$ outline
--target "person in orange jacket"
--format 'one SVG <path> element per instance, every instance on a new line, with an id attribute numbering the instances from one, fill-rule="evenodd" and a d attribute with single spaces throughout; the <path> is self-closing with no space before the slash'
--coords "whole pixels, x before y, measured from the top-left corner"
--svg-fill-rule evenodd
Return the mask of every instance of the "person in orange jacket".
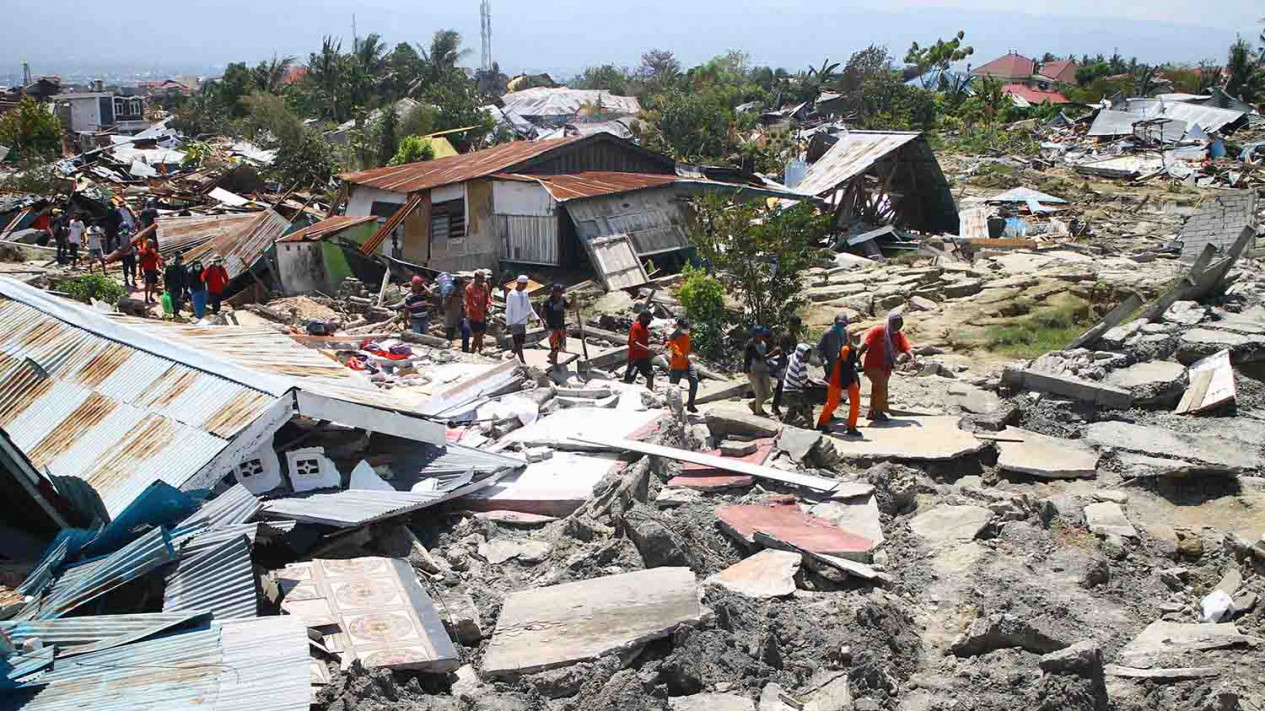
<path id="1" fill-rule="evenodd" d="M 223 294 L 229 283 L 229 276 L 224 266 L 222 258 L 216 257 L 211 264 L 202 271 L 202 278 L 206 285 L 212 314 L 220 313 Z"/>
<path id="2" fill-rule="evenodd" d="M 849 404 L 849 412 L 846 432 L 847 436 L 861 436 L 856 427 L 859 418 L 860 388 L 857 367 L 858 355 L 853 345 L 851 336 L 847 331 L 847 315 L 840 314 L 836 319 L 836 323 L 843 326 L 842 344 L 829 374 L 826 403 L 817 421 L 817 428 L 823 432 L 830 433 L 830 425 L 834 412 L 842 402 L 843 393 L 846 388 Z"/>
<path id="3" fill-rule="evenodd" d="M 686 409 L 691 413 L 698 413 L 695 403 L 699 384 L 697 372 L 691 360 L 692 344 L 690 333 L 690 324 L 686 318 L 678 318 L 676 322 L 676 328 L 667 341 L 666 348 L 669 355 L 669 382 L 673 385 L 677 385 L 683 377 L 689 385 L 689 394 Z"/>

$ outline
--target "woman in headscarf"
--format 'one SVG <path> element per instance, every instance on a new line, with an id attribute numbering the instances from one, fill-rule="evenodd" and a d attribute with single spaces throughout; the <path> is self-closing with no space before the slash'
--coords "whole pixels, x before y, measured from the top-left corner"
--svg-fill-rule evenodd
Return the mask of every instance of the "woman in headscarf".
<path id="1" fill-rule="evenodd" d="M 888 383 L 897 363 L 908 359 L 915 362 L 909 341 L 902 332 L 904 323 L 902 314 L 894 311 L 889 313 L 884 325 L 874 327 L 866 335 L 858 355 L 863 358 L 863 367 L 866 377 L 870 379 L 872 388 L 869 411 L 866 417 L 872 421 L 889 421 Z"/>
<path id="2" fill-rule="evenodd" d="M 823 432 L 830 432 L 830 425 L 835 411 L 842 402 L 844 392 L 846 389 L 849 403 L 849 413 L 847 423 L 846 435 L 855 437 L 862 435 L 856 427 L 859 416 L 860 396 L 859 379 L 856 367 L 858 357 L 851 336 L 847 330 L 848 320 L 846 314 L 839 313 L 835 320 L 835 326 L 828 334 L 837 330 L 840 336 L 832 342 L 840 345 L 830 345 L 833 350 L 830 358 L 824 360 L 833 364 L 829 366 L 828 375 L 827 400 L 817 423 L 817 429 Z M 823 338 L 823 345 L 828 341 Z"/>

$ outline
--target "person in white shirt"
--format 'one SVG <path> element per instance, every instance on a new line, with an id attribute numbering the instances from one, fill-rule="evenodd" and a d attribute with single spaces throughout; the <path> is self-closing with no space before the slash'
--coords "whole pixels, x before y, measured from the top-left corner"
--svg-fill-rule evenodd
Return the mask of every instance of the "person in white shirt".
<path id="1" fill-rule="evenodd" d="M 88 269 L 91 273 L 94 264 L 100 262 L 102 269 L 102 273 L 105 274 L 104 250 L 106 234 L 104 229 L 100 224 L 94 223 L 87 231 L 88 253 Z"/>
<path id="2" fill-rule="evenodd" d="M 70 253 L 69 260 L 72 268 L 78 265 L 79 261 L 79 251 L 85 229 L 85 225 L 80 216 L 76 213 L 71 219 L 68 228 L 67 240 Z"/>
<path id="3" fill-rule="evenodd" d="M 506 321 L 510 328 L 513 342 L 513 351 L 520 361 L 525 364 L 524 346 L 525 342 L 527 327 L 531 321 L 539 319 L 530 302 L 526 289 L 529 280 L 526 275 L 519 275 L 515 288 L 506 295 Z"/>

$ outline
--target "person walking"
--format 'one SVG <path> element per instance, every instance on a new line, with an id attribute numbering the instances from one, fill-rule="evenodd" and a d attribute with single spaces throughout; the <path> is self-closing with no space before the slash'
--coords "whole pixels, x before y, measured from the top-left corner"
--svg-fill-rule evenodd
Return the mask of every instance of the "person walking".
<path id="1" fill-rule="evenodd" d="M 486 281 L 484 271 L 480 270 L 475 273 L 472 283 L 466 287 L 464 295 L 464 305 L 466 317 L 472 336 L 471 350 L 475 353 L 482 353 L 484 348 L 484 336 L 486 332 L 486 320 L 491 300 L 491 287 Z"/>
<path id="2" fill-rule="evenodd" d="M 763 407 L 765 401 L 771 397 L 772 385 L 770 378 L 770 367 L 768 362 L 769 350 L 768 338 L 770 333 L 766 327 L 757 325 L 753 328 L 751 339 L 747 342 L 744 355 L 743 369 L 754 392 L 754 398 L 749 406 L 754 415 L 764 417 L 768 416 Z"/>
<path id="3" fill-rule="evenodd" d="M 667 341 L 666 346 L 669 356 L 669 383 L 676 386 L 683 377 L 689 385 L 689 393 L 686 408 L 689 413 L 697 413 L 696 400 L 699 384 L 697 370 L 692 361 L 692 343 L 689 321 L 684 318 L 677 318 L 675 329 Z"/>
<path id="4" fill-rule="evenodd" d="M 402 308 L 406 315 L 410 329 L 413 333 L 424 335 L 428 333 L 431 318 L 430 307 L 433 295 L 422 276 L 416 275 L 410 279 L 410 292 L 405 298 Z"/>
<path id="5" fill-rule="evenodd" d="M 220 314 L 223 294 L 229 284 L 230 279 L 221 257 L 215 257 L 210 265 L 205 270 L 202 275 L 202 279 L 206 283 L 209 303 L 213 314 Z"/>
<path id="6" fill-rule="evenodd" d="M 452 283 L 447 293 L 441 296 L 441 306 L 445 321 L 445 337 L 451 343 L 456 337 L 459 330 L 462 341 L 462 352 L 469 352 L 469 336 L 464 317 L 464 282 L 459 278 L 455 278 Z"/>
<path id="7" fill-rule="evenodd" d="M 900 313 L 890 312 L 884 325 L 876 326 L 867 333 L 857 356 L 863 357 L 863 368 L 867 378 L 871 381 L 871 392 L 870 405 L 867 418 L 872 421 L 884 422 L 890 419 L 888 396 L 888 387 L 890 378 L 898 362 L 908 360 L 916 365 L 917 361 L 913 356 L 910 342 L 903 332 L 904 319 Z"/>
<path id="8" fill-rule="evenodd" d="M 847 329 L 849 319 L 845 313 L 841 312 L 835 316 L 832 326 L 820 338 L 816 348 L 823 367 L 824 377 L 828 382 L 833 372 L 835 361 L 838 357 L 843 347 L 849 340 Z"/>
<path id="9" fill-rule="evenodd" d="M 654 354 L 650 347 L 650 335 L 649 326 L 653 319 L 652 314 L 647 310 L 640 313 L 630 329 L 628 340 L 628 347 L 627 366 L 624 377 L 624 383 L 634 383 L 638 373 L 646 378 L 646 387 L 653 391 L 654 370 L 651 362 Z"/>
<path id="10" fill-rule="evenodd" d="M 797 345 L 788 358 L 786 370 L 779 388 L 782 393 L 786 409 L 781 421 L 785 424 L 796 426 L 810 427 L 814 426 L 813 409 L 807 390 L 811 382 L 808 372 L 808 365 L 813 346 L 807 343 L 802 343 Z"/>
<path id="11" fill-rule="evenodd" d="M 107 252 L 111 253 L 117 250 L 122 222 L 122 215 L 113 201 L 110 200 L 103 224 L 105 235 L 105 247 Z"/>
<path id="12" fill-rule="evenodd" d="M 56 248 L 56 260 L 57 264 L 63 266 L 67 263 L 68 253 L 67 233 L 69 220 L 68 216 L 59 210 L 55 210 L 50 226 L 52 230 Z"/>
<path id="13" fill-rule="evenodd" d="M 153 304 L 158 293 L 159 271 L 162 265 L 162 258 L 157 248 L 156 241 L 151 239 L 142 246 L 138 253 L 138 262 L 144 280 L 145 290 L 145 301 L 146 305 Z"/>
<path id="14" fill-rule="evenodd" d="M 543 308 L 546 327 L 549 331 L 549 340 L 550 350 L 549 363 L 556 367 L 561 354 L 566 348 L 567 331 L 566 316 L 571 304 L 570 300 L 565 297 L 565 286 L 560 283 L 554 283 L 551 289 L 551 293 Z"/>
<path id="15" fill-rule="evenodd" d="M 104 260 L 106 235 L 105 231 L 99 223 L 95 222 L 87 229 L 88 265 L 88 270 L 91 274 L 95 263 L 100 263 L 103 275 L 107 274 Z"/>
<path id="16" fill-rule="evenodd" d="M 177 253 L 172 262 L 164 271 L 163 278 L 164 288 L 171 303 L 172 315 L 179 316 L 186 290 L 188 273 L 183 261 L 182 253 Z"/>
<path id="17" fill-rule="evenodd" d="M 527 329 L 529 325 L 540 319 L 531 304 L 526 289 L 530 279 L 525 275 L 519 275 L 516 280 L 515 288 L 506 294 L 506 320 L 511 332 L 513 353 L 517 356 L 521 363 L 525 363 L 524 349 Z"/>
<path id="18" fill-rule="evenodd" d="M 131 230 L 123 225 L 120 234 L 122 239 L 119 249 L 119 255 L 123 279 L 125 286 L 132 290 L 137 289 L 137 247 L 133 244 Z"/>
<path id="19" fill-rule="evenodd" d="M 827 433 L 831 431 L 830 426 L 834 413 L 842 402 L 844 390 L 846 390 L 849 403 L 849 411 L 845 435 L 854 437 L 862 435 L 856 427 L 859 415 L 860 399 L 859 377 L 857 371 L 857 354 L 851 341 L 851 337 L 847 330 L 847 316 L 840 313 L 836 318 L 836 326 L 842 318 L 843 344 L 835 355 L 827 383 L 827 400 L 816 424 L 818 430 Z"/>
<path id="20" fill-rule="evenodd" d="M 189 267 L 186 279 L 186 283 L 190 298 L 192 308 L 195 319 L 200 320 L 205 316 L 208 295 L 207 288 L 204 278 L 204 267 L 200 260 L 194 260 Z"/>
<path id="21" fill-rule="evenodd" d="M 777 360 L 773 372 L 775 387 L 772 404 L 772 412 L 775 418 L 782 418 L 781 407 L 784 388 L 784 374 L 790 358 L 798 346 L 798 340 L 802 327 L 802 321 L 799 316 L 791 316 L 785 329 L 779 338 L 778 347 L 774 354 Z"/>
<path id="22" fill-rule="evenodd" d="M 68 253 L 67 260 L 72 268 L 77 267 L 79 263 L 79 256 L 80 246 L 83 240 L 86 227 L 80 216 L 76 212 L 71 218 L 68 226 L 67 239 Z"/>

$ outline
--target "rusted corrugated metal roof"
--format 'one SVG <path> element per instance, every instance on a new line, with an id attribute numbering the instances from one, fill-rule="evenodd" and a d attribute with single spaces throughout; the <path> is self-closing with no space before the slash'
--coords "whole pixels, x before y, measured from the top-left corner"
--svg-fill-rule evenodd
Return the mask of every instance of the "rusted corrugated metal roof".
<path id="1" fill-rule="evenodd" d="M 919 132 L 849 131 L 815 163 L 810 167 L 805 177 L 795 188 L 797 192 L 824 197 L 849 180 L 863 173 L 880 160 L 919 137 Z"/>
<path id="2" fill-rule="evenodd" d="M 245 227 L 258 217 L 258 213 L 233 213 L 221 215 L 201 215 L 177 217 L 161 217 L 156 220 L 160 254 L 166 258 L 201 245 L 213 239 L 234 233 Z"/>
<path id="3" fill-rule="evenodd" d="M 286 235 L 276 241 L 283 242 L 319 241 L 352 227 L 369 222 L 378 220 L 377 216 L 371 215 L 364 216 L 337 216 L 326 219 L 292 233 Z"/>
<path id="4" fill-rule="evenodd" d="M 285 233 L 291 222 L 272 209 L 254 215 L 254 219 L 241 228 L 218 236 L 184 253 L 186 262 L 190 263 L 195 260 L 207 262 L 216 257 L 222 258 L 230 280 L 248 271 L 271 245 Z"/>
<path id="5" fill-rule="evenodd" d="M 587 198 L 671 185 L 677 182 L 678 178 L 672 175 L 637 173 L 603 172 L 584 172 L 568 175 L 529 176 L 514 174 L 501 174 L 494 177 L 511 180 L 540 182 L 557 202 L 562 202 L 574 199 Z"/>
<path id="6" fill-rule="evenodd" d="M 510 170 L 520 164 L 566 146 L 585 140 L 585 136 L 536 141 L 518 141 L 471 153 L 428 161 L 343 174 L 338 177 L 350 183 L 393 192 L 409 193 L 466 181 Z"/>

